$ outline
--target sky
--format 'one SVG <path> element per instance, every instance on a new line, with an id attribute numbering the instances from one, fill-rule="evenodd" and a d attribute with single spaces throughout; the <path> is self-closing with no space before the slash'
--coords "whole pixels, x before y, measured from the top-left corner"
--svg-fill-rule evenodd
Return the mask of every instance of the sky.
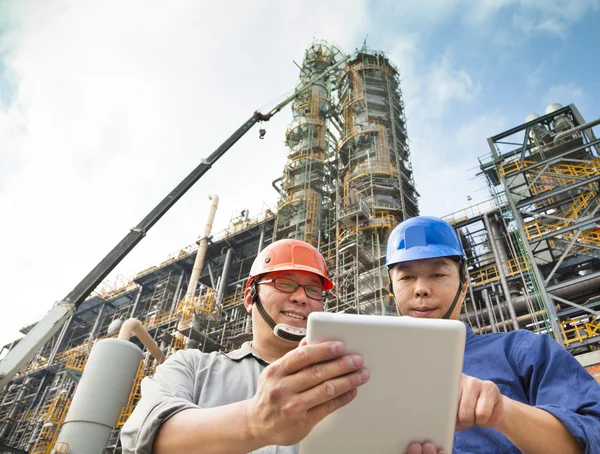
<path id="1" fill-rule="evenodd" d="M 18 336 L 18 329 L 37 320 L 65 295 L 182 179 L 258 109 L 269 105 L 296 86 L 305 49 L 316 39 L 328 40 L 349 54 L 364 45 L 385 52 L 401 73 L 414 172 L 422 214 L 443 216 L 490 197 L 484 181 L 475 176 L 479 158 L 488 159 L 487 138 L 524 122 L 528 112 L 543 114 L 548 103 L 576 104 L 587 121 L 600 117 L 600 62 L 595 56 L 600 43 L 600 0 L 453 0 L 389 1 L 305 0 L 301 2 L 252 1 L 80 0 L 0 1 L 0 329 L 0 347 Z M 278 201 L 271 182 L 281 175 L 286 160 L 285 131 L 293 117 L 289 106 L 267 123 L 265 140 L 258 140 L 258 127 L 239 141 L 157 224 L 111 275 L 111 280 L 126 279 L 195 241 L 204 228 L 212 192 L 221 197 L 213 231 L 224 230 L 232 217 L 246 208 L 252 217 Z"/>

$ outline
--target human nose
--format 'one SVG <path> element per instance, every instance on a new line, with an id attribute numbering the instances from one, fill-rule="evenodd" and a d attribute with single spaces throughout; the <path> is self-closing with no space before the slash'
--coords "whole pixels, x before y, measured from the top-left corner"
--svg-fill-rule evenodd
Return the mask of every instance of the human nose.
<path id="1" fill-rule="evenodd" d="M 308 297 L 306 293 L 306 289 L 301 285 L 299 283 L 297 288 L 294 292 L 290 294 L 292 301 L 300 304 L 305 305 L 308 303 Z"/>
<path id="2" fill-rule="evenodd" d="M 430 297 L 431 295 L 431 291 L 428 279 L 420 278 L 418 278 L 415 283 L 415 297 Z"/>

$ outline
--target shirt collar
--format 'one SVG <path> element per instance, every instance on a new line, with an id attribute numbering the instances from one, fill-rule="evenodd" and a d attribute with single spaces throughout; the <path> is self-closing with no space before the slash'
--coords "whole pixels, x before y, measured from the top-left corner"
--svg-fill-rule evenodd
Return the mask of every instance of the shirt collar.
<path id="1" fill-rule="evenodd" d="M 250 355 L 254 356 L 257 360 L 263 363 L 268 364 L 256 351 L 251 345 L 251 342 L 244 342 L 240 348 L 232 351 L 228 353 L 222 353 L 228 358 L 235 361 L 239 361 Z"/>

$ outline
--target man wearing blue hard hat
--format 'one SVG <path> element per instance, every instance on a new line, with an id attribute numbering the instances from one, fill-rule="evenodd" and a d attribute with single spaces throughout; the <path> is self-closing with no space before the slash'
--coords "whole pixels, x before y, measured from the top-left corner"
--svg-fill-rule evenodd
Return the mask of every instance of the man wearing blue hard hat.
<path id="1" fill-rule="evenodd" d="M 468 325 L 453 453 L 496 453 L 500 454 L 525 453 L 600 453 L 600 386 L 594 379 L 572 356 L 547 335 L 537 335 L 525 330 L 476 336 Z M 414 317 L 458 320 L 468 286 L 468 274 L 465 254 L 459 239 L 451 225 L 439 218 L 420 216 L 401 222 L 391 233 L 388 241 L 386 262 L 390 275 L 390 285 L 400 314 Z M 431 444 L 410 446 L 409 454 L 437 454 L 437 449 Z"/>

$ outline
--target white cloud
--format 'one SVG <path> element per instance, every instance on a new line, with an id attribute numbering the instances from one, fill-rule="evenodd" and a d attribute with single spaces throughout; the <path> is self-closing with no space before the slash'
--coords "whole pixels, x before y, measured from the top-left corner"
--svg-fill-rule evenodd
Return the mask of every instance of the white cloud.
<path id="1" fill-rule="evenodd" d="M 418 2 L 387 2 L 384 7 L 393 15 L 402 19 L 402 25 L 405 31 L 427 33 L 436 29 L 439 24 L 451 20 L 454 26 L 468 26 L 484 32 L 491 32 L 497 44 L 509 42 L 518 43 L 515 34 L 528 36 L 536 34 L 549 34 L 565 37 L 570 26 L 592 12 L 600 10 L 600 0 L 575 0 L 567 2 L 560 0 L 482 0 L 475 2 L 468 0 L 422 0 Z M 502 12 L 509 14 L 508 18 L 501 17 Z"/>
<path id="2" fill-rule="evenodd" d="M 364 4 L 356 2 L 309 2 L 282 5 L 264 1 L 236 3 L 234 15 L 230 4 L 210 2 L 83 2 L 66 0 L 36 3 L 21 15 L 12 15 L 10 43 L 2 38 L 3 62 L 15 76 L 15 96 L 10 105 L 0 106 L 1 179 L 0 196 L 0 250 L 4 251 L 0 272 L 5 290 L 0 301 L 4 311 L 0 324 L 0 346 L 14 338 L 16 328 L 35 321 L 54 301 L 65 296 L 85 274 L 191 170 L 246 120 L 257 108 L 295 88 L 299 73 L 292 60 L 300 62 L 313 37 L 335 38 L 342 47 L 352 50 L 369 25 Z M 281 174 L 287 153 L 283 143 L 286 125 L 292 120 L 289 107 L 268 123 L 266 140 L 258 141 L 256 130 L 249 133 L 158 223 L 143 241 L 114 272 L 129 275 L 163 260 L 168 254 L 195 241 L 204 224 L 209 203 L 207 195 L 215 191 L 221 198 L 214 231 L 225 228 L 231 214 L 247 207 L 256 216 L 265 202 L 273 206 L 278 198 L 270 182 Z"/>
<path id="3" fill-rule="evenodd" d="M 542 102 L 546 105 L 553 103 L 560 103 L 564 105 L 572 103 L 578 103 L 587 99 L 582 88 L 573 82 L 571 82 L 564 84 L 550 86 L 542 97 Z"/>
<path id="4" fill-rule="evenodd" d="M 569 27 L 589 14 L 594 12 L 600 10 L 600 0 L 573 0 L 566 3 L 560 0 L 529 0 L 527 1 L 522 1 L 522 7 L 513 14 L 513 25 L 526 35 L 556 35 L 564 39 L 567 35 Z"/>
<path id="5" fill-rule="evenodd" d="M 478 157 L 485 161 L 489 158 L 490 151 L 487 145 L 487 138 L 508 128 L 508 120 L 506 116 L 498 113 L 488 113 L 466 119 L 464 124 L 455 129 L 449 128 L 438 122 L 427 122 L 425 127 L 419 127 L 413 137 L 411 148 L 413 156 L 413 164 L 419 191 L 421 195 L 420 207 L 422 214 L 429 215 L 443 216 L 464 208 L 467 204 L 467 197 L 471 197 L 473 205 L 490 197 L 484 179 L 476 178 Z"/>
<path id="6" fill-rule="evenodd" d="M 436 62 L 422 55 L 419 44 L 422 38 L 414 33 L 397 38 L 390 54 L 391 58 L 399 66 L 402 77 L 402 87 L 408 118 L 408 128 L 415 179 L 420 196 L 420 209 L 422 214 L 443 216 L 465 207 L 469 195 L 474 203 L 488 198 L 485 184 L 479 179 L 473 180 L 478 156 L 488 153 L 486 139 L 506 127 L 507 119 L 498 113 L 470 114 L 469 107 L 482 91 L 482 85 L 447 54 Z M 457 110 L 461 112 L 464 122 L 456 126 L 448 126 L 454 123 Z"/>
<path id="7" fill-rule="evenodd" d="M 450 103 L 454 101 L 462 102 L 466 102 L 470 101 L 479 93 L 481 88 L 479 84 L 474 83 L 470 75 L 464 69 L 453 69 L 447 57 L 444 57 L 440 63 L 433 66 L 427 80 L 427 85 L 432 106 L 434 110 L 433 114 L 439 115 L 444 112 Z"/>

